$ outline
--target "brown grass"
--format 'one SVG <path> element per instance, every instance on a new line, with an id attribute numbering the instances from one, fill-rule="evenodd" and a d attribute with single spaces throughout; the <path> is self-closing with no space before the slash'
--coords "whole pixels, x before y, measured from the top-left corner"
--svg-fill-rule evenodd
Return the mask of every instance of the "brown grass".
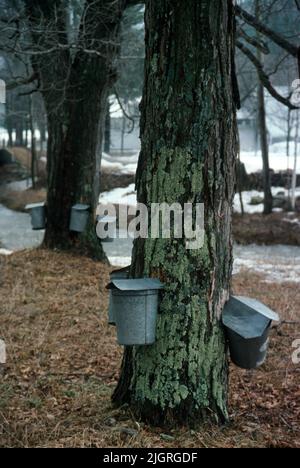
<path id="1" fill-rule="evenodd" d="M 30 169 L 31 165 L 31 153 L 29 149 L 21 147 L 11 147 L 13 148 L 9 148 L 9 150 L 12 154 L 15 160 L 24 167 L 28 169 Z"/>
<path id="2" fill-rule="evenodd" d="M 233 219 L 233 234 L 235 241 L 241 244 L 246 245 L 254 242 L 261 245 L 283 244 L 288 245 L 300 245 L 300 213 L 293 213 L 289 219 L 299 219 L 299 224 L 288 222 L 289 215 L 285 212 L 277 213 L 276 212 L 269 215 L 255 214 L 246 214 L 243 216 L 239 214 L 234 214 Z"/>
<path id="3" fill-rule="evenodd" d="M 117 381 L 122 351 L 116 343 L 114 328 L 107 326 L 108 295 L 105 286 L 108 281 L 109 267 L 85 258 L 42 250 L 20 252 L 6 258 L 0 256 L 0 336 L 7 344 L 8 362 L 0 381 L 0 446 L 5 447 L 273 447 L 299 447 L 299 419 L 300 413 L 299 368 L 291 363 L 292 341 L 300 336 L 300 325 L 283 325 L 273 329 L 268 362 L 255 372 L 243 371 L 231 366 L 230 404 L 231 424 L 225 427 L 205 426 L 197 430 L 179 428 L 169 432 L 170 440 L 166 441 L 161 428 L 151 428 L 136 421 L 127 409 L 118 410 L 111 408 L 110 395 Z M 299 320 L 300 291 L 295 284 L 266 284 L 262 277 L 245 272 L 234 280 L 235 291 L 260 298 L 278 311 L 285 320 Z"/>
<path id="4" fill-rule="evenodd" d="M 21 212 L 25 212 L 25 206 L 29 204 L 43 202 L 46 200 L 47 194 L 45 189 L 39 189 L 35 190 L 31 189 L 28 189 L 24 191 L 6 191 L 0 192 L 0 202 L 8 208 L 17 211 Z"/>
<path id="5" fill-rule="evenodd" d="M 8 149 L 13 155 L 15 160 L 24 167 L 25 167 L 30 170 L 31 166 L 31 150 L 23 147 L 13 147 Z M 37 153 L 39 158 L 40 157 L 42 156 L 45 157 L 47 153 L 38 151 Z M 45 166 L 45 163 L 42 164 Z"/>

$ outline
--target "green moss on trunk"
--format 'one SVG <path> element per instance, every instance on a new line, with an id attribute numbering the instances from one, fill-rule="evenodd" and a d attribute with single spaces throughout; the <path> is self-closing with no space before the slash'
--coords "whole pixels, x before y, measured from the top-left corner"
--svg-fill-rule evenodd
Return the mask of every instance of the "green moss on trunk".
<path id="1" fill-rule="evenodd" d="M 146 0 L 146 72 L 142 111 L 142 146 L 137 177 L 138 199 L 144 203 L 205 203 L 205 235 L 204 246 L 197 250 L 187 250 L 184 239 L 137 240 L 135 244 L 133 274 L 137 276 L 148 275 L 160 278 L 166 285 L 160 306 L 157 327 L 157 342 L 152 346 L 126 349 L 120 380 L 112 400 L 119 404 L 127 402 L 138 416 L 153 423 L 190 423 L 199 422 L 208 417 L 214 420 L 227 419 L 227 381 L 228 369 L 224 333 L 220 321 L 221 313 L 229 292 L 232 265 L 231 232 L 231 210 L 234 192 L 237 142 L 233 83 L 234 17 L 231 1 L 224 0 L 178 1 L 163 0 L 159 2 Z"/>

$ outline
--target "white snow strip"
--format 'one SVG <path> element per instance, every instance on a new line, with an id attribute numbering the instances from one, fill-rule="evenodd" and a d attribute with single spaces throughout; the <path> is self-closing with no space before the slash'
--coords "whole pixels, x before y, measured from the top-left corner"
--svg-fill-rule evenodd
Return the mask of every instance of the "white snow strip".
<path id="1" fill-rule="evenodd" d="M 8 256 L 12 254 L 13 252 L 9 250 L 1 248 L 0 249 L 0 255 L 3 255 Z"/>
<path id="2" fill-rule="evenodd" d="M 132 206 L 136 206 L 137 202 L 136 192 L 135 190 L 135 186 L 136 185 L 132 184 L 125 188 L 116 188 L 111 191 L 102 193 L 99 198 L 100 203 L 105 205 L 110 204 L 117 204 Z M 253 190 L 251 191 L 246 191 L 242 193 L 243 203 L 245 212 L 250 214 L 263 212 L 263 204 L 253 205 L 250 204 L 253 197 L 259 197 L 263 199 L 264 195 L 263 192 Z M 236 194 L 234 201 L 234 211 L 241 214 L 241 210 L 239 194 Z M 286 197 L 289 193 L 285 188 L 279 187 L 273 187 L 272 192 L 273 196 L 277 196 L 279 192 L 284 193 Z M 300 186 L 296 191 L 296 196 L 300 196 Z M 274 211 L 276 212 L 280 212 L 283 210 L 280 208 L 275 208 Z"/>
<path id="3" fill-rule="evenodd" d="M 242 192 L 242 196 L 244 207 L 245 213 L 253 214 L 256 213 L 263 213 L 263 203 L 256 205 L 251 205 L 250 203 L 252 198 L 257 197 L 264 198 L 264 193 L 259 191 L 251 190 L 253 191 L 246 191 Z M 285 193 L 283 194 L 288 197 L 288 190 L 282 187 L 272 187 L 272 192 L 273 196 L 277 196 L 279 192 Z M 239 194 L 236 194 L 234 200 L 234 211 L 241 214 L 241 210 L 240 199 Z M 296 190 L 296 197 L 300 196 L 300 186 Z M 275 207 L 274 212 L 283 211 L 280 209 L 276 209 Z"/>
<path id="4" fill-rule="evenodd" d="M 121 173 L 122 174 L 134 174 L 136 173 L 139 155 L 139 153 L 129 156 L 112 156 L 106 153 L 102 153 L 102 168 Z"/>
<path id="5" fill-rule="evenodd" d="M 109 260 L 111 265 L 113 266 L 120 267 L 125 267 L 131 264 L 131 257 L 123 257 L 113 256 L 109 256 Z"/>
<path id="6" fill-rule="evenodd" d="M 280 283 L 289 282 L 300 283 L 300 247 L 279 245 L 271 246 L 258 246 L 253 244 L 248 246 L 235 246 L 234 251 L 234 274 L 247 270 L 261 274 L 265 276 L 264 282 L 276 282 Z"/>
<path id="7" fill-rule="evenodd" d="M 293 148 L 291 148 L 289 160 L 286 155 L 286 144 L 278 143 L 270 146 L 269 161 L 270 168 L 276 172 L 285 171 L 288 169 L 293 170 L 294 164 L 294 155 Z M 245 167 L 248 174 L 259 172 L 261 172 L 263 168 L 262 156 L 260 150 L 256 153 L 251 151 L 242 151 L 240 155 L 241 162 L 245 164 Z M 297 169 L 297 173 L 300 174 L 300 162 L 299 160 Z M 299 154 L 298 159 L 300 160 Z"/>
<path id="8" fill-rule="evenodd" d="M 136 206 L 137 202 L 136 193 L 134 184 L 130 184 L 127 188 L 117 188 L 109 192 L 105 192 L 100 195 L 99 199 L 99 203 L 106 205 L 110 204 L 121 205 Z"/>

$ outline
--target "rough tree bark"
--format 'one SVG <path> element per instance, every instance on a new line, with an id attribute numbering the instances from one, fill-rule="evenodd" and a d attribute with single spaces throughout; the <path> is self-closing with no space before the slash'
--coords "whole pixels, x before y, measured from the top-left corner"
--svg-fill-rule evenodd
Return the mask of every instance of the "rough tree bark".
<path id="1" fill-rule="evenodd" d="M 98 202 L 100 166 L 101 162 L 102 132 L 98 129 L 103 128 L 108 92 L 116 77 L 114 62 L 118 49 L 118 34 L 123 11 L 126 5 L 125 0 L 106 0 L 102 1 L 86 0 L 84 13 L 78 37 L 79 46 L 74 58 L 74 52 L 68 48 L 67 28 L 65 23 L 64 2 L 59 0 L 53 1 L 26 0 L 26 12 L 30 23 L 33 40 L 38 50 L 48 51 L 57 45 L 57 50 L 49 54 L 33 54 L 32 59 L 33 68 L 38 74 L 47 114 L 48 127 L 48 194 L 47 201 L 48 219 L 44 243 L 46 247 L 68 249 L 74 247 L 102 261 L 106 258 L 95 231 L 95 210 Z M 77 203 L 89 204 L 91 208 L 87 231 L 81 235 L 69 232 L 70 208 Z"/>
<path id="2" fill-rule="evenodd" d="M 199 422 L 207 418 L 223 420 L 227 418 L 227 403 L 228 369 L 224 334 L 220 321 L 221 312 L 228 297 L 232 267 L 231 214 L 234 191 L 237 138 L 234 97 L 236 93 L 234 63 L 234 15 L 232 2 L 227 0 L 187 0 L 183 2 L 179 0 L 146 0 L 146 62 L 144 95 L 142 105 L 142 146 L 137 177 L 138 200 L 149 206 L 153 203 L 205 203 L 205 244 L 200 250 L 186 250 L 184 239 L 136 240 L 133 258 L 133 275 L 139 277 L 145 274 L 159 278 L 166 284 L 159 312 L 156 344 L 148 347 L 126 348 L 119 382 L 112 400 L 118 404 L 128 403 L 139 417 L 153 424 L 184 423 Z"/>

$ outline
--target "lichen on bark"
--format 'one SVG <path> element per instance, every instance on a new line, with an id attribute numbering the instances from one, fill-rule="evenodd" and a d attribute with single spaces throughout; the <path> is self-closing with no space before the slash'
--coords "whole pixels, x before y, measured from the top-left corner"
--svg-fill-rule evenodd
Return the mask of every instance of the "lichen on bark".
<path id="1" fill-rule="evenodd" d="M 142 146 L 137 175 L 138 201 L 150 207 L 152 203 L 205 203 L 205 225 L 204 246 L 195 250 L 187 250 L 185 239 L 139 239 L 135 241 L 132 272 L 134 276 L 151 276 L 160 278 L 165 285 L 160 304 L 157 325 L 157 341 L 153 346 L 135 347 L 126 350 L 119 384 L 113 398 L 118 404 L 129 403 L 136 414 L 146 420 L 155 423 L 198 423 L 205 418 L 224 420 L 228 417 L 227 406 L 228 370 L 224 332 L 220 320 L 221 312 L 229 293 L 232 262 L 231 241 L 231 209 L 234 192 L 234 180 L 237 143 L 232 77 L 232 59 L 234 47 L 234 18 L 232 2 L 226 0 L 176 1 L 164 0 L 158 2 L 146 0 L 146 64 L 141 126 Z"/>

